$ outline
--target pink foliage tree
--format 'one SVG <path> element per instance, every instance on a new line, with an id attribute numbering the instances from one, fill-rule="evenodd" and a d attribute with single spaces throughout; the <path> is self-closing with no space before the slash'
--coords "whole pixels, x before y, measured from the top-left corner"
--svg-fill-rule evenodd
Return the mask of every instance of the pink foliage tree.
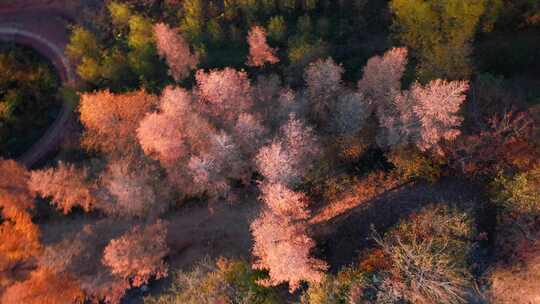
<path id="1" fill-rule="evenodd" d="M 326 263 L 311 256 L 311 252 L 316 244 L 307 234 L 307 227 L 305 222 L 292 221 L 289 217 L 280 215 L 275 213 L 270 210 L 265 210 L 261 214 L 251 225 L 251 229 L 254 240 L 254 245 L 251 253 L 257 258 L 254 262 L 253 267 L 257 269 L 268 269 L 270 278 L 259 283 L 265 285 L 278 285 L 285 282 L 289 282 L 289 287 L 291 292 L 297 289 L 301 281 L 319 282 L 323 278 L 324 272 L 327 268 Z"/>
<path id="2" fill-rule="evenodd" d="M 273 182 L 282 182 L 288 185 L 296 184 L 309 171 L 320 154 L 321 150 L 320 146 L 312 128 L 305 126 L 303 122 L 291 114 L 287 123 L 281 128 L 282 138 L 277 138 L 269 145 L 262 147 L 259 151 L 256 157 L 256 163 L 259 170 L 266 178 Z"/>
<path id="3" fill-rule="evenodd" d="M 310 109 L 315 120 L 322 125 L 326 123 L 329 115 L 335 107 L 335 102 L 337 98 L 343 91 L 342 75 L 344 71 L 343 67 L 335 63 L 331 57 L 325 60 L 319 60 L 309 65 L 306 69 L 304 74 L 304 78 L 307 86 L 307 90 L 310 102 Z"/>
<path id="4" fill-rule="evenodd" d="M 247 63 L 249 66 L 253 66 L 257 67 L 262 66 L 267 62 L 273 64 L 279 62 L 279 60 L 275 54 L 275 49 L 270 48 L 267 43 L 267 36 L 266 32 L 263 27 L 257 26 L 253 26 L 250 30 L 248 34 L 247 39 L 249 46 L 249 57 Z"/>
<path id="5" fill-rule="evenodd" d="M 141 146 L 146 154 L 154 156 L 164 164 L 172 163 L 187 157 L 192 151 L 191 149 L 199 150 L 204 149 L 203 145 L 208 141 L 209 134 L 213 132 L 211 127 L 204 118 L 195 112 L 192 108 L 192 94 L 181 88 L 166 87 L 160 100 L 159 111 L 147 114 L 141 121 L 137 131 L 137 137 Z"/>
<path id="6" fill-rule="evenodd" d="M 418 84 L 414 84 L 410 91 L 415 102 L 412 109 L 420 125 L 417 136 L 415 136 L 415 144 L 422 150 L 427 150 L 436 147 L 438 143 L 441 139 L 448 140 L 453 140 L 461 133 L 458 129 L 463 119 L 457 113 L 466 98 L 465 92 L 469 89 L 469 85 L 467 81 L 453 81 L 435 80 L 430 82 L 427 86 L 421 86 Z"/>
<path id="7" fill-rule="evenodd" d="M 247 156 L 253 156 L 256 152 L 265 142 L 267 137 L 268 131 L 267 129 L 256 116 L 248 113 L 241 113 L 238 118 L 234 127 L 233 131 L 233 135 L 237 143 Z"/>
<path id="8" fill-rule="evenodd" d="M 463 119 L 456 114 L 466 97 L 465 92 L 468 88 L 468 81 L 455 81 L 449 82 L 441 80 L 434 80 L 425 86 L 415 83 L 409 91 L 404 91 L 395 97 L 394 103 L 395 107 L 394 112 L 381 114 L 379 118 L 383 130 L 378 136 L 378 143 L 383 146 L 393 146 L 407 144 L 413 144 L 423 151 L 438 148 L 438 144 L 442 139 L 449 140 L 455 139 L 460 133 L 458 129 Z"/>
<path id="9" fill-rule="evenodd" d="M 248 112 L 253 104 L 252 89 L 250 81 L 246 72 L 242 71 L 238 71 L 231 68 L 226 68 L 222 70 L 211 70 L 208 74 L 201 70 L 197 71 L 196 75 L 196 79 L 198 87 L 198 92 L 206 111 L 212 116 L 218 118 L 217 123 L 223 123 L 233 125 L 241 112 Z"/>
<path id="10" fill-rule="evenodd" d="M 201 153 L 193 155 L 190 159 L 187 166 L 192 176 L 194 185 L 196 192 L 203 192 L 205 191 L 215 197 L 221 194 L 227 193 L 229 189 L 229 179 L 242 179 L 246 184 L 250 176 L 249 170 L 238 148 L 229 135 L 223 132 L 212 135 L 210 149 Z"/>
<path id="11" fill-rule="evenodd" d="M 198 56 L 191 53 L 189 45 L 183 37 L 174 29 L 163 23 L 156 23 L 153 28 L 157 46 L 158 54 L 166 59 L 170 69 L 170 73 L 175 80 L 179 81 L 188 76 L 191 70 L 195 69 L 198 63 Z"/>
<path id="12" fill-rule="evenodd" d="M 159 220 L 155 223 L 144 227 L 136 226 L 119 238 L 111 240 L 109 244 L 105 247 L 103 257 L 103 264 L 109 266 L 113 274 L 130 281 L 132 285 L 137 287 L 147 283 L 150 278 L 154 278 L 158 279 L 167 276 L 167 272 L 168 268 L 163 259 L 168 255 L 169 251 L 166 241 L 167 225 L 165 221 Z"/>
<path id="13" fill-rule="evenodd" d="M 358 83 L 359 91 L 372 103 L 378 106 L 389 107 L 401 90 L 401 81 L 407 62 L 407 48 L 393 48 L 385 53 L 382 57 L 378 56 L 369 59 L 364 69 L 362 78 Z"/>
<path id="14" fill-rule="evenodd" d="M 166 210 L 168 202 L 167 199 L 167 190 L 159 179 L 159 174 L 151 166 L 143 164 L 132 164 L 123 160 L 118 160 L 110 163 L 106 171 L 102 174 L 101 179 L 102 188 L 100 201 L 98 206 L 108 214 L 129 217 L 136 217 L 143 218 L 157 215 Z"/>
<path id="15" fill-rule="evenodd" d="M 52 168 L 34 171 L 31 172 L 29 184 L 29 189 L 43 197 L 51 197 L 53 203 L 62 211 L 66 214 L 70 212 L 74 207 L 79 206 L 83 208 L 87 212 L 92 210 L 96 204 L 96 187 L 94 183 L 89 180 L 89 171 L 85 168 L 78 169 L 72 164 L 67 164 L 60 162 L 56 168 Z"/>

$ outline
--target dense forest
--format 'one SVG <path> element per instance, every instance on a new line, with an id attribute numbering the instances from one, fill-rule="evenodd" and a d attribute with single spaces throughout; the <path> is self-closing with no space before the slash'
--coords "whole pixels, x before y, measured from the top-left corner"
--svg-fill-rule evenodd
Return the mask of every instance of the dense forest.
<path id="1" fill-rule="evenodd" d="M 0 296 L 0 304 L 127 303 L 162 304 L 354 304 L 358 303 L 389 304 L 540 303 L 540 0 L 94 0 L 80 2 L 77 20 L 70 20 L 65 56 L 76 72 L 77 82 L 62 83 L 49 62 L 24 46 L 0 44 Z M 30 166 L 17 159 L 56 117 L 63 94 L 68 94 L 74 118 L 57 149 Z"/>

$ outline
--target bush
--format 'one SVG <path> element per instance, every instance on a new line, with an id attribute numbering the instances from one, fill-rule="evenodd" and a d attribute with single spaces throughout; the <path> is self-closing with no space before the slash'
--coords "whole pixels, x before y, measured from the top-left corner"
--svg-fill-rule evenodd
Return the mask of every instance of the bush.
<path id="1" fill-rule="evenodd" d="M 465 297 L 467 290 L 467 284 L 471 276 L 467 264 L 467 258 L 472 248 L 472 242 L 474 231 L 471 219 L 468 214 L 449 207 L 428 206 L 407 220 L 400 223 L 390 231 L 383 238 L 375 234 L 374 238 L 387 256 L 391 264 L 390 268 L 381 272 L 382 282 L 379 288 L 378 299 L 398 299 L 418 303 L 466 303 Z"/>
<path id="2" fill-rule="evenodd" d="M 279 303 L 274 290 L 257 285 L 256 281 L 265 277 L 264 272 L 252 270 L 249 264 L 243 260 L 239 260 L 220 258 L 215 262 L 207 258 L 200 261 L 191 271 L 178 271 L 173 274 L 173 280 L 171 285 L 166 292 L 156 297 L 148 297 L 144 299 L 144 304 L 175 304 L 173 303 L 194 304 L 236 303 L 263 304 Z"/>
<path id="3" fill-rule="evenodd" d="M 407 146 L 405 147 L 399 147 L 394 149 L 387 154 L 387 159 L 394 165 L 397 172 L 404 180 L 408 180 L 412 178 L 417 178 L 426 180 L 434 183 L 441 175 L 440 161 L 431 158 L 420 152 L 415 146 Z"/>
<path id="4" fill-rule="evenodd" d="M 364 276 L 365 274 L 357 269 L 352 267 L 347 267 L 335 275 L 327 275 L 323 281 L 319 283 L 310 283 L 309 287 L 303 294 L 301 298 L 301 304 L 342 304 L 357 303 L 357 301 L 361 295 L 362 288 L 366 280 Z"/>

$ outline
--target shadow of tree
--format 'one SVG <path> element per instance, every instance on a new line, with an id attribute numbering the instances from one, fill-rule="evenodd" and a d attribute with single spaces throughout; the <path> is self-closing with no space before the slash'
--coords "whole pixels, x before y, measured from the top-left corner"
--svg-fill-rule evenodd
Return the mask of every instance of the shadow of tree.
<path id="1" fill-rule="evenodd" d="M 331 265 L 330 271 L 335 272 L 343 266 L 356 262 L 358 255 L 361 251 L 375 245 L 371 237 L 371 226 L 383 233 L 404 218 L 426 206 L 432 204 L 448 203 L 455 205 L 459 208 L 467 208 L 478 206 L 481 201 L 481 191 L 469 182 L 452 178 L 445 178 L 434 184 L 420 183 L 405 184 L 387 191 L 340 216 L 329 221 L 312 226 L 311 230 L 321 249 L 318 255 L 324 256 L 326 261 Z"/>

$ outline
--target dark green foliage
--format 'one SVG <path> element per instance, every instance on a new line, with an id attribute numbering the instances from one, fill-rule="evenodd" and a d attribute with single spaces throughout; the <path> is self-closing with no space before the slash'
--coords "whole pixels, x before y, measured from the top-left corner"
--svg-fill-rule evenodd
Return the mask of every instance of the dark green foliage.
<path id="1" fill-rule="evenodd" d="M 48 125 L 50 125 L 56 116 L 60 107 L 56 95 L 59 85 L 59 80 L 52 66 L 36 52 L 24 47 L 12 45 L 1 45 L 0 51 L 0 155 L 6 157 L 14 157 L 19 155 L 23 152 L 44 133 Z"/>

